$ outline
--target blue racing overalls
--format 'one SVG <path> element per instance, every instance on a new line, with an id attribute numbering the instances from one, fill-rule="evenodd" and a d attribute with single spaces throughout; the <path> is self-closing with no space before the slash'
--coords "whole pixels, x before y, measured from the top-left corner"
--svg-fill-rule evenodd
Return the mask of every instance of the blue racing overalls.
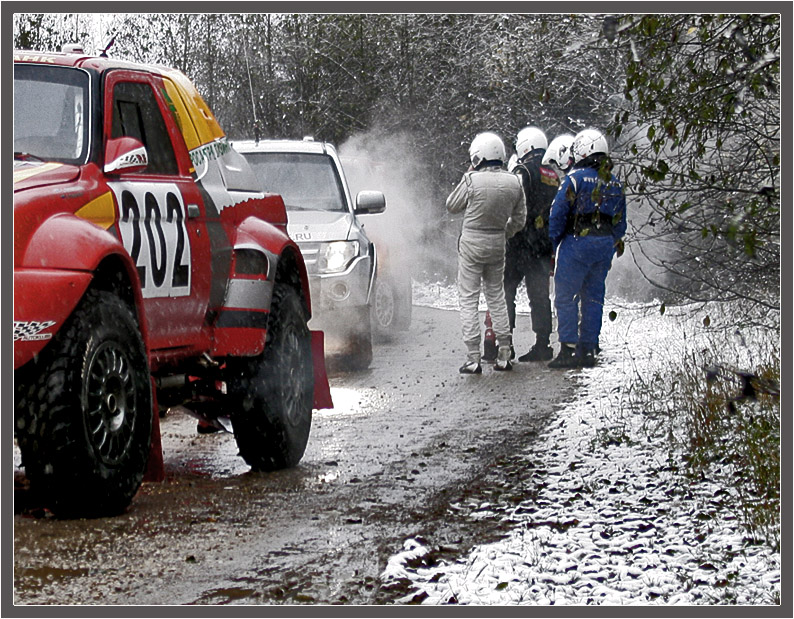
<path id="1" fill-rule="evenodd" d="M 598 349 L 605 294 L 605 282 L 618 241 L 624 236 L 626 229 L 626 200 L 621 182 L 611 173 L 608 159 L 600 157 L 597 161 L 585 160 L 584 166 L 575 168 L 566 176 L 552 203 L 549 221 L 549 236 L 557 253 L 554 278 L 555 290 L 555 305 L 558 322 L 558 336 L 560 343 L 576 345 L 580 352 Z"/>

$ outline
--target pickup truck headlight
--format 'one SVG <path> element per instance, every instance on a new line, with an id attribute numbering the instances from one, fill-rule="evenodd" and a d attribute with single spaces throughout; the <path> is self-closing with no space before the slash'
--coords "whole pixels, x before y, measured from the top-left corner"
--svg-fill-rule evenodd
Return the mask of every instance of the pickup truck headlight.
<path id="1" fill-rule="evenodd" d="M 338 241 L 334 242 L 321 244 L 319 255 L 318 270 L 322 273 L 336 273 L 343 272 L 349 265 L 359 252 L 359 241 Z"/>

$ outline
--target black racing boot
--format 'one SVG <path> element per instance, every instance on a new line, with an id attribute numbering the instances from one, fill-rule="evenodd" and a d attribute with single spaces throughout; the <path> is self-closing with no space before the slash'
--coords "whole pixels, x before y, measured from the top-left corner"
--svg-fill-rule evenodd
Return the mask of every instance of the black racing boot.
<path id="1" fill-rule="evenodd" d="M 582 367 L 594 367 L 597 363 L 597 349 L 586 349 L 581 354 L 580 361 Z"/>
<path id="2" fill-rule="evenodd" d="M 580 359 L 576 352 L 575 347 L 567 344 L 561 344 L 561 347 L 557 357 L 552 360 L 547 366 L 551 368 L 575 368 L 580 367 Z"/>
<path id="3" fill-rule="evenodd" d="M 475 360 L 467 360 L 465 364 L 459 368 L 459 373 L 464 374 L 482 374 L 482 368 L 479 362 Z"/>
<path id="4" fill-rule="evenodd" d="M 496 360 L 497 354 L 497 347 L 495 343 L 486 339 L 484 343 L 484 351 L 482 357 L 482 362 L 492 362 Z"/>
<path id="5" fill-rule="evenodd" d="M 547 361 L 553 358 L 553 349 L 546 343 L 544 344 L 536 342 L 528 352 L 518 358 L 518 362 Z"/>

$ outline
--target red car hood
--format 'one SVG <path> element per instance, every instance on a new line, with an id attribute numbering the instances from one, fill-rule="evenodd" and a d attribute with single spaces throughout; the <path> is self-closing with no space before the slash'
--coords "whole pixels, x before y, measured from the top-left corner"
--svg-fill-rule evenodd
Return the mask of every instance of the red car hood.
<path id="1" fill-rule="evenodd" d="M 80 167 L 72 165 L 52 162 L 24 161 L 15 160 L 13 181 L 15 192 L 25 189 L 69 182 L 75 180 L 79 175 Z"/>

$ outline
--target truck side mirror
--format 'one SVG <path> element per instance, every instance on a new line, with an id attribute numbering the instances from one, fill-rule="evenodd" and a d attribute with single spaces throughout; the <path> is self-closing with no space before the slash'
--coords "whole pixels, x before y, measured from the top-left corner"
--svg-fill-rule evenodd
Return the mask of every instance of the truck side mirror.
<path id="1" fill-rule="evenodd" d="M 105 151 L 105 156 L 104 173 L 110 173 L 123 171 L 128 172 L 142 172 L 148 165 L 148 153 L 143 143 L 136 139 L 128 136 L 125 136 L 108 140 Z"/>
<path id="2" fill-rule="evenodd" d="M 355 210 L 356 214 L 375 214 L 382 213 L 386 207 L 386 202 L 384 194 L 380 191 L 364 190 L 358 193 L 356 199 L 356 205 Z"/>

